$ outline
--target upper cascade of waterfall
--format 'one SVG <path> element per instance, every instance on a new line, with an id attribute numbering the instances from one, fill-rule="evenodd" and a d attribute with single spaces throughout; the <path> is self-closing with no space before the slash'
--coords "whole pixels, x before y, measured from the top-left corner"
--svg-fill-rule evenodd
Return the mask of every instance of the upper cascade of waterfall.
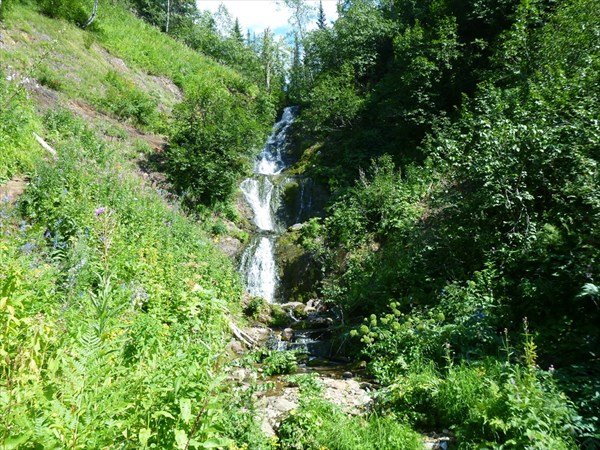
<path id="1" fill-rule="evenodd" d="M 298 107 L 291 106 L 284 109 L 281 119 L 274 125 L 273 130 L 258 158 L 254 172 L 261 175 L 277 175 L 287 167 L 282 157 L 282 151 L 285 147 L 287 139 L 287 133 L 290 126 L 294 121 Z"/>

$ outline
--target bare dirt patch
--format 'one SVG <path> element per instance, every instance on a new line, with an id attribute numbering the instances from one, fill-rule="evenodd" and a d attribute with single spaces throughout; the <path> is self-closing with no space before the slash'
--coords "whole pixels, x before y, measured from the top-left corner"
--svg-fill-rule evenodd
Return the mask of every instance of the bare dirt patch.
<path id="1" fill-rule="evenodd" d="M 18 199 L 24 192 L 28 182 L 29 182 L 29 177 L 17 177 L 0 186 L 0 201 L 5 202 L 11 205 L 15 203 Z"/>

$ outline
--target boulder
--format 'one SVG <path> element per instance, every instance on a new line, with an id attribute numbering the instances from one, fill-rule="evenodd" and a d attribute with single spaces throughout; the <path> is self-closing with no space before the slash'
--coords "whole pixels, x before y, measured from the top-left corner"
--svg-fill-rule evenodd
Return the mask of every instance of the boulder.
<path id="1" fill-rule="evenodd" d="M 285 328 L 281 334 L 281 340 L 284 341 L 288 342 L 293 340 L 294 336 L 294 330 L 291 328 Z"/>

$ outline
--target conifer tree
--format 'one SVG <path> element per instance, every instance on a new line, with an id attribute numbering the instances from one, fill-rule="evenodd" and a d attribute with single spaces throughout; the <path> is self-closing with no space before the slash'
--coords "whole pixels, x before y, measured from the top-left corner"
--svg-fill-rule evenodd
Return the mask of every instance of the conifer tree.
<path id="1" fill-rule="evenodd" d="M 239 18 L 236 18 L 234 24 L 232 32 L 232 36 L 237 42 L 242 43 L 244 42 L 243 36 L 239 22 Z"/>
<path id="2" fill-rule="evenodd" d="M 322 0 L 320 0 L 319 5 L 317 16 L 317 25 L 319 29 L 323 29 L 326 28 L 327 24 L 326 22 L 326 18 L 323 7 Z"/>

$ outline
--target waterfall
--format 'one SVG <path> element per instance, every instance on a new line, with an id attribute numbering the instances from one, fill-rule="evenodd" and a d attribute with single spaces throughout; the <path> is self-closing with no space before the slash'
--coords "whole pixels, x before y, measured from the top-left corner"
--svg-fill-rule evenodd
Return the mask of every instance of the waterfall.
<path id="1" fill-rule="evenodd" d="M 276 178 L 287 166 L 282 154 L 287 142 L 287 132 L 295 117 L 296 108 L 290 106 L 284 110 L 280 121 L 275 124 L 271 133 L 254 166 L 254 175 L 241 183 L 240 188 L 253 213 L 253 221 L 259 231 L 253 238 L 242 256 L 241 265 L 241 270 L 244 276 L 246 288 L 251 295 L 264 298 L 269 302 L 274 302 L 276 294 L 278 281 L 277 272 L 274 256 L 274 249 L 277 236 L 281 231 L 282 225 L 278 223 L 275 212 L 280 199 L 274 182 Z"/>

